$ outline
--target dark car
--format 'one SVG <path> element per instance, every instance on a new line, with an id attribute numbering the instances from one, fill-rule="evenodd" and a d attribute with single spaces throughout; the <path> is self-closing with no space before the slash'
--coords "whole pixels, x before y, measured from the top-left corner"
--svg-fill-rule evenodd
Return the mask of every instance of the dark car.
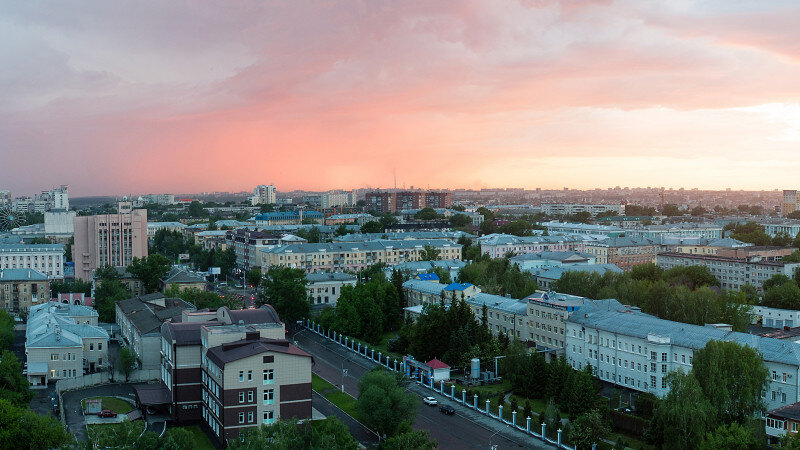
<path id="1" fill-rule="evenodd" d="M 448 405 L 441 405 L 440 408 L 439 407 L 441 413 L 448 415 L 454 415 L 455 411 L 454 408 Z"/>
<path id="2" fill-rule="evenodd" d="M 110 418 L 117 417 L 117 413 L 109 410 L 103 410 L 97 413 L 98 417 L 105 418 Z"/>

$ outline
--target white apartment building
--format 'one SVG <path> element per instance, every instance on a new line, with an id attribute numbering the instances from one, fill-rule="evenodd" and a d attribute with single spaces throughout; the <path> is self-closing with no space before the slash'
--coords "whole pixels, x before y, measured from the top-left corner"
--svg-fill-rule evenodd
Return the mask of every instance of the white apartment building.
<path id="1" fill-rule="evenodd" d="M 657 265 L 665 270 L 675 267 L 693 265 L 705 266 L 719 281 L 722 288 L 729 289 L 741 289 L 745 284 L 749 284 L 761 291 L 763 282 L 777 274 L 781 274 L 792 277 L 800 263 L 787 263 L 780 261 L 769 261 L 754 257 L 745 259 L 707 255 L 676 253 L 658 253 L 657 258 Z"/>
<path id="2" fill-rule="evenodd" d="M 600 213 L 609 212 L 619 215 L 625 215 L 625 205 L 619 204 L 541 204 L 541 210 L 544 214 L 551 215 L 572 215 L 581 212 L 589 212 L 593 217 Z"/>
<path id="3" fill-rule="evenodd" d="M 50 280 L 59 280 L 64 278 L 64 273 L 63 268 L 65 251 L 63 246 L 59 244 L 0 244 L 0 269 L 33 269 L 46 275 Z"/>
<path id="4" fill-rule="evenodd" d="M 276 204 L 276 189 L 274 185 L 260 185 L 254 188 L 254 195 L 250 197 L 249 196 L 250 204 L 254 206 L 262 204 Z"/>
<path id="5" fill-rule="evenodd" d="M 687 372 L 692 368 L 694 352 L 705 347 L 709 340 L 731 341 L 752 347 L 761 353 L 770 375 L 770 383 L 761 394 L 768 410 L 797 402 L 800 389 L 800 344 L 781 340 L 731 331 L 730 326 L 722 324 L 701 326 L 664 320 L 641 312 L 638 308 L 623 305 L 615 300 L 602 300 L 587 303 L 570 315 L 566 323 L 566 358 L 574 369 L 581 370 L 589 363 L 600 380 L 635 391 L 648 392 L 662 398 L 668 391 L 666 377 L 669 372 L 679 370 Z"/>
<path id="6" fill-rule="evenodd" d="M 306 275 L 307 283 L 306 287 L 312 306 L 325 307 L 336 305 L 339 297 L 344 286 L 355 286 L 357 279 L 356 275 L 342 272 L 333 272 L 331 273 L 319 272 Z"/>

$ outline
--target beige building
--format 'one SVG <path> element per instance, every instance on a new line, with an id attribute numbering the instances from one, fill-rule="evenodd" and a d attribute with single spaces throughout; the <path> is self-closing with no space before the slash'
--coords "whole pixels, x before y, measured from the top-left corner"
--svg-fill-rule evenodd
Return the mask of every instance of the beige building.
<path id="1" fill-rule="evenodd" d="M 527 303 L 527 317 L 528 333 L 527 340 L 534 342 L 537 349 L 553 350 L 558 354 L 564 353 L 566 321 L 571 313 L 582 306 L 587 300 L 586 298 L 553 292 L 536 292 L 525 299 Z"/>
<path id="2" fill-rule="evenodd" d="M 72 248 L 73 259 L 75 263 L 75 277 L 85 281 L 91 281 L 92 273 L 95 269 L 109 265 L 116 267 L 126 267 L 132 262 L 133 258 L 142 258 L 148 256 L 147 217 L 147 210 L 143 209 L 133 210 L 130 202 L 119 202 L 118 207 L 118 213 L 92 216 L 78 216 L 74 218 L 75 242 Z"/>
<path id="3" fill-rule="evenodd" d="M 59 244 L 18 244 L 0 244 L 0 269 L 33 269 L 45 274 L 51 279 L 64 279 L 63 267 L 65 250 L 63 246 Z"/>
<path id="4" fill-rule="evenodd" d="M 34 306 L 43 302 L 49 301 L 50 297 L 50 281 L 46 275 L 33 269 L 0 269 L 0 306 L 8 311 L 25 314 Z"/>

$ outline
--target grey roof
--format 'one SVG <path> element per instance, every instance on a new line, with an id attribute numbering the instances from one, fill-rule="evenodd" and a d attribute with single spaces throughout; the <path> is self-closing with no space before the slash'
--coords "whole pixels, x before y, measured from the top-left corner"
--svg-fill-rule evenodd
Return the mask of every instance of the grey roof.
<path id="1" fill-rule="evenodd" d="M 184 268 L 174 267 L 164 276 L 163 282 L 166 284 L 199 283 L 205 283 L 206 281 L 205 277 L 197 273 Z"/>
<path id="2" fill-rule="evenodd" d="M 97 316 L 97 312 L 90 308 L 84 306 L 64 304 L 56 302 L 49 302 L 35 306 L 31 310 L 26 328 L 26 348 L 43 347 L 47 348 L 58 347 L 72 347 L 82 345 L 83 339 L 88 338 L 108 339 L 108 333 L 98 326 L 76 323 L 75 317 Z"/>
<path id="3" fill-rule="evenodd" d="M 33 244 L 11 243 L 0 243 L 0 253 L 34 253 L 49 252 L 64 253 L 65 251 L 64 246 L 60 244 Z"/>
<path id="4" fill-rule="evenodd" d="M 393 270 L 405 271 L 418 273 L 419 272 L 426 272 L 435 268 L 441 268 L 449 270 L 458 270 L 464 267 L 467 263 L 461 260 L 435 260 L 431 261 L 412 261 L 396 264 L 392 266 L 388 266 L 386 270 L 387 272 L 391 272 Z"/>
<path id="5" fill-rule="evenodd" d="M 486 304 L 488 308 L 499 310 L 512 314 L 521 315 L 525 315 L 527 311 L 527 301 L 503 297 L 498 295 L 483 293 L 478 293 L 470 297 L 465 299 L 466 303 L 473 305 L 480 306 Z"/>
<path id="6" fill-rule="evenodd" d="M 193 305 L 178 298 L 166 298 L 161 292 L 135 297 L 117 302 L 117 307 L 141 334 L 144 335 L 159 330 L 163 322 L 171 320 L 175 317 L 180 315 L 183 310 L 196 310 Z M 155 302 L 163 301 L 165 306 L 161 306 Z"/>
<path id="7" fill-rule="evenodd" d="M 726 238 L 716 239 L 709 242 L 708 245 L 715 247 L 736 248 L 753 246 L 754 244 L 741 241 L 728 237 Z"/>
<path id="8" fill-rule="evenodd" d="M 657 241 L 646 238 L 622 236 L 623 237 L 610 237 L 600 242 L 600 244 L 615 248 L 626 247 L 652 246 L 659 245 Z"/>
<path id="9" fill-rule="evenodd" d="M 274 323 L 278 324 L 282 323 L 275 309 L 270 304 L 265 304 L 258 308 L 233 310 L 226 307 L 221 308 L 227 310 L 233 324 L 243 323 L 244 324 L 261 324 Z"/>
<path id="10" fill-rule="evenodd" d="M 23 269 L 19 268 L 15 269 L 0 269 L 0 282 L 7 281 L 44 281 L 48 280 L 48 276 L 33 269 Z"/>
<path id="11" fill-rule="evenodd" d="M 460 231 L 410 231 L 406 232 L 369 233 L 353 233 L 337 237 L 333 241 L 340 242 L 361 242 L 379 240 L 404 240 L 427 239 L 445 239 L 455 241 L 462 237 L 471 239 L 476 236 Z"/>
<path id="12" fill-rule="evenodd" d="M 560 279 L 563 274 L 570 271 L 577 272 L 590 272 L 602 274 L 609 272 L 620 273 L 624 271 L 614 264 L 581 264 L 579 265 L 568 265 L 556 267 L 550 267 L 537 270 L 530 270 L 536 277 L 555 280 Z"/>
<path id="13" fill-rule="evenodd" d="M 446 286 L 446 285 L 434 281 L 418 280 L 412 279 L 403 283 L 403 288 L 423 293 L 436 295 L 440 295 Z"/>
<path id="14" fill-rule="evenodd" d="M 207 352 L 207 357 L 219 367 L 223 367 L 228 363 L 267 352 L 276 352 L 289 354 L 311 358 L 312 356 L 291 344 L 286 340 L 280 340 L 261 338 L 257 340 L 242 340 L 210 348 Z"/>
<path id="15" fill-rule="evenodd" d="M 306 278 L 309 283 L 316 283 L 330 281 L 339 281 L 343 282 L 356 281 L 357 277 L 352 274 L 340 272 L 332 272 L 328 273 L 320 272 L 306 274 Z"/>
<path id="16" fill-rule="evenodd" d="M 729 341 L 752 347 L 761 353 L 765 361 L 800 366 L 800 344 L 777 339 L 730 331 L 713 327 L 688 324 L 661 319 L 624 305 L 615 300 L 607 300 L 604 302 L 588 302 L 569 317 L 568 322 L 576 323 L 584 326 L 642 339 L 646 339 L 651 334 L 669 338 L 672 344 L 694 350 L 703 348 L 709 340 Z"/>
<path id="17" fill-rule="evenodd" d="M 513 256 L 510 261 L 515 262 L 545 260 L 549 260 L 560 261 L 581 259 L 586 260 L 595 258 L 593 255 L 586 253 L 571 251 L 559 251 L 555 252 L 545 251 L 547 252 L 529 253 Z"/>
<path id="18" fill-rule="evenodd" d="M 337 252 L 362 251 L 379 251 L 389 249 L 407 249 L 422 248 L 427 245 L 439 248 L 446 247 L 461 248 L 461 245 L 452 242 L 447 240 L 440 240 L 432 239 L 430 240 L 406 240 L 396 241 L 382 240 L 348 243 L 341 242 L 335 243 L 314 243 L 294 244 L 262 249 L 261 251 L 267 253 L 304 253 L 327 252 L 333 253 Z"/>
<path id="19" fill-rule="evenodd" d="M 161 335 L 168 341 L 174 341 L 177 346 L 197 345 L 201 345 L 201 328 L 206 325 L 222 325 L 218 322 L 204 321 L 200 322 L 186 322 L 182 323 L 166 322 L 161 325 Z"/>
<path id="20" fill-rule="evenodd" d="M 182 229 L 188 226 L 180 222 L 171 221 L 173 222 L 166 221 L 168 222 L 147 222 L 147 228 L 156 228 L 160 227 L 167 228 L 178 228 Z"/>

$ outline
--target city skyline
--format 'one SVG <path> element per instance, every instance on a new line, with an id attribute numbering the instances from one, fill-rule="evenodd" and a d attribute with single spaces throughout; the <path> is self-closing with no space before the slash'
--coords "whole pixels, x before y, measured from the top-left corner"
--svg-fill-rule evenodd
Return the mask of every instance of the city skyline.
<path id="1" fill-rule="evenodd" d="M 0 5 L 0 53 L 8 68 L 0 73 L 0 181 L 15 194 L 31 194 L 64 183 L 75 197 L 130 192 L 250 191 L 257 184 L 274 183 L 279 190 L 375 187 L 409 186 L 439 188 L 535 187 L 588 189 L 598 186 L 661 186 L 677 188 L 769 190 L 795 188 L 800 159 L 795 156 L 800 134 L 800 75 L 795 18 L 800 6 L 792 2 L 674 2 L 651 4 L 628 1 L 583 1 L 564 4 L 542 0 L 514 2 L 325 2 L 308 4 L 259 2 L 148 5 L 135 2 L 87 2 L 80 6 L 15 3 Z"/>

